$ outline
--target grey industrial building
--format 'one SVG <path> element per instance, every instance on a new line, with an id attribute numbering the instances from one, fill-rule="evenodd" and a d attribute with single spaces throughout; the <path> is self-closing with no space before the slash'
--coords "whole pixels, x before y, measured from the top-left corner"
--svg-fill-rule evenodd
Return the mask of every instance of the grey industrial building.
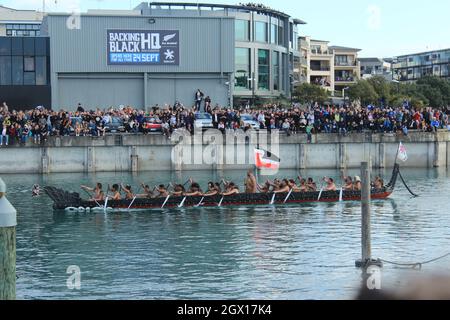
<path id="1" fill-rule="evenodd" d="M 10 33 L 0 39 L 0 97 L 8 100 L 14 108 L 21 109 L 41 105 L 55 109 L 73 109 L 80 103 L 91 108 L 105 108 L 113 106 L 128 105 L 140 108 L 173 105 L 178 101 L 186 106 L 193 106 L 195 90 L 201 89 L 204 94 L 211 97 L 213 105 L 228 106 L 258 100 L 291 96 L 294 76 L 294 61 L 301 56 L 298 46 L 298 25 L 304 24 L 302 20 L 292 18 L 287 14 L 259 5 L 231 5 L 188 3 L 153 3 L 142 3 L 133 10 L 92 10 L 80 15 L 58 14 L 45 14 L 39 32 L 40 38 L 31 39 L 29 34 L 24 34 L 20 37 Z M 17 20 L 18 13 L 14 11 L 11 17 Z M 8 20 L 13 28 L 15 22 Z"/>
<path id="2" fill-rule="evenodd" d="M 262 7 L 177 3 L 142 3 L 134 11 L 89 12 L 72 18 L 67 14 L 48 14 L 44 19 L 41 32 L 50 38 L 51 74 L 51 95 L 53 107 L 70 109 L 81 103 L 87 106 L 103 108 L 111 106 L 126 105 L 149 108 L 158 105 L 162 107 L 173 104 L 178 101 L 187 106 L 193 105 L 195 91 L 200 88 L 206 96 L 210 96 L 215 104 L 223 106 L 232 105 L 234 99 L 271 98 L 282 96 L 290 97 L 294 55 L 298 55 L 297 27 L 302 21 L 292 19 L 286 14 Z M 144 54 L 133 52 L 132 42 L 140 37 L 155 35 L 164 46 L 164 39 L 177 34 L 170 50 L 175 56 L 170 56 L 173 61 L 163 61 L 165 52 Z M 122 48 L 118 54 L 112 52 L 118 45 Z M 120 41 L 111 43 L 111 39 Z M 153 31 L 160 32 L 156 36 Z"/>

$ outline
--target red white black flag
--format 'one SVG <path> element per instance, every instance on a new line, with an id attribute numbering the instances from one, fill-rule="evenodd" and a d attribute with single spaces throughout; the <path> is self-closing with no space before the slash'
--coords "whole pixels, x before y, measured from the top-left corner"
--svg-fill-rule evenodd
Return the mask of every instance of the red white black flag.
<path id="1" fill-rule="evenodd" d="M 398 153 L 398 159 L 399 159 L 404 162 L 406 162 L 408 159 L 407 151 L 405 147 L 402 143 L 400 143 Z"/>
<path id="2" fill-rule="evenodd" d="M 267 151 L 260 149 L 255 149 L 255 164 L 258 169 L 264 169 L 277 170 L 280 168 L 280 164 L 281 160 L 278 157 L 271 153 Z"/>

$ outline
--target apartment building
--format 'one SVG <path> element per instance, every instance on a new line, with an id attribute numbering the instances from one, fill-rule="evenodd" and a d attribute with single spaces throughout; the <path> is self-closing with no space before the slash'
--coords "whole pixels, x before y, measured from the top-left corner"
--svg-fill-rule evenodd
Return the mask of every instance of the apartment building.
<path id="1" fill-rule="evenodd" d="M 425 76 L 435 76 L 447 79 L 450 79 L 450 48 L 441 50 L 424 52 L 420 53 L 400 56 L 394 58 L 392 68 L 393 79 L 399 81 L 413 82 Z"/>
<path id="2" fill-rule="evenodd" d="M 360 49 L 338 46 L 330 46 L 328 41 L 316 40 L 309 37 L 300 37 L 299 42 L 302 58 L 299 64 L 297 79 L 299 84 L 304 82 L 319 85 L 337 96 L 341 96 L 344 89 L 350 85 L 355 83 L 361 77 L 360 64 L 358 60 L 358 53 Z"/>
<path id="3" fill-rule="evenodd" d="M 393 61 L 389 59 L 371 58 L 358 58 L 361 68 L 361 79 L 368 79 L 375 76 L 383 76 L 386 80 L 391 81 L 392 79 L 392 70 L 391 66 Z"/>

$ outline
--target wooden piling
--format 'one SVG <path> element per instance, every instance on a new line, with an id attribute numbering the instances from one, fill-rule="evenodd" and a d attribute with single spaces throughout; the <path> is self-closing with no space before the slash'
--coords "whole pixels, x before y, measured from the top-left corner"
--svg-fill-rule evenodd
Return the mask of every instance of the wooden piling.
<path id="1" fill-rule="evenodd" d="M 362 261 L 363 263 L 371 260 L 371 187 L 370 162 L 363 162 L 361 165 L 361 174 L 362 186 L 361 197 L 362 219 L 361 233 Z"/>

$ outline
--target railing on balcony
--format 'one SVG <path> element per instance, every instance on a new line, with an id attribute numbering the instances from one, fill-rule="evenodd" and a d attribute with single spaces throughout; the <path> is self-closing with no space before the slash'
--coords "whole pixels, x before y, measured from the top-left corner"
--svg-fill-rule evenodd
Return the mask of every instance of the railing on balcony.
<path id="1" fill-rule="evenodd" d="M 311 54 L 316 55 L 330 55 L 332 54 L 328 51 L 316 50 L 311 50 Z"/>
<path id="2" fill-rule="evenodd" d="M 355 77 L 335 77 L 335 81 L 338 82 L 353 82 L 355 81 Z"/>
<path id="3" fill-rule="evenodd" d="M 357 66 L 357 62 L 335 62 L 335 66 L 350 67 L 355 67 Z"/>
<path id="4" fill-rule="evenodd" d="M 329 66 L 325 67 L 320 66 L 322 67 L 311 66 L 311 71 L 329 71 L 331 70 Z"/>

